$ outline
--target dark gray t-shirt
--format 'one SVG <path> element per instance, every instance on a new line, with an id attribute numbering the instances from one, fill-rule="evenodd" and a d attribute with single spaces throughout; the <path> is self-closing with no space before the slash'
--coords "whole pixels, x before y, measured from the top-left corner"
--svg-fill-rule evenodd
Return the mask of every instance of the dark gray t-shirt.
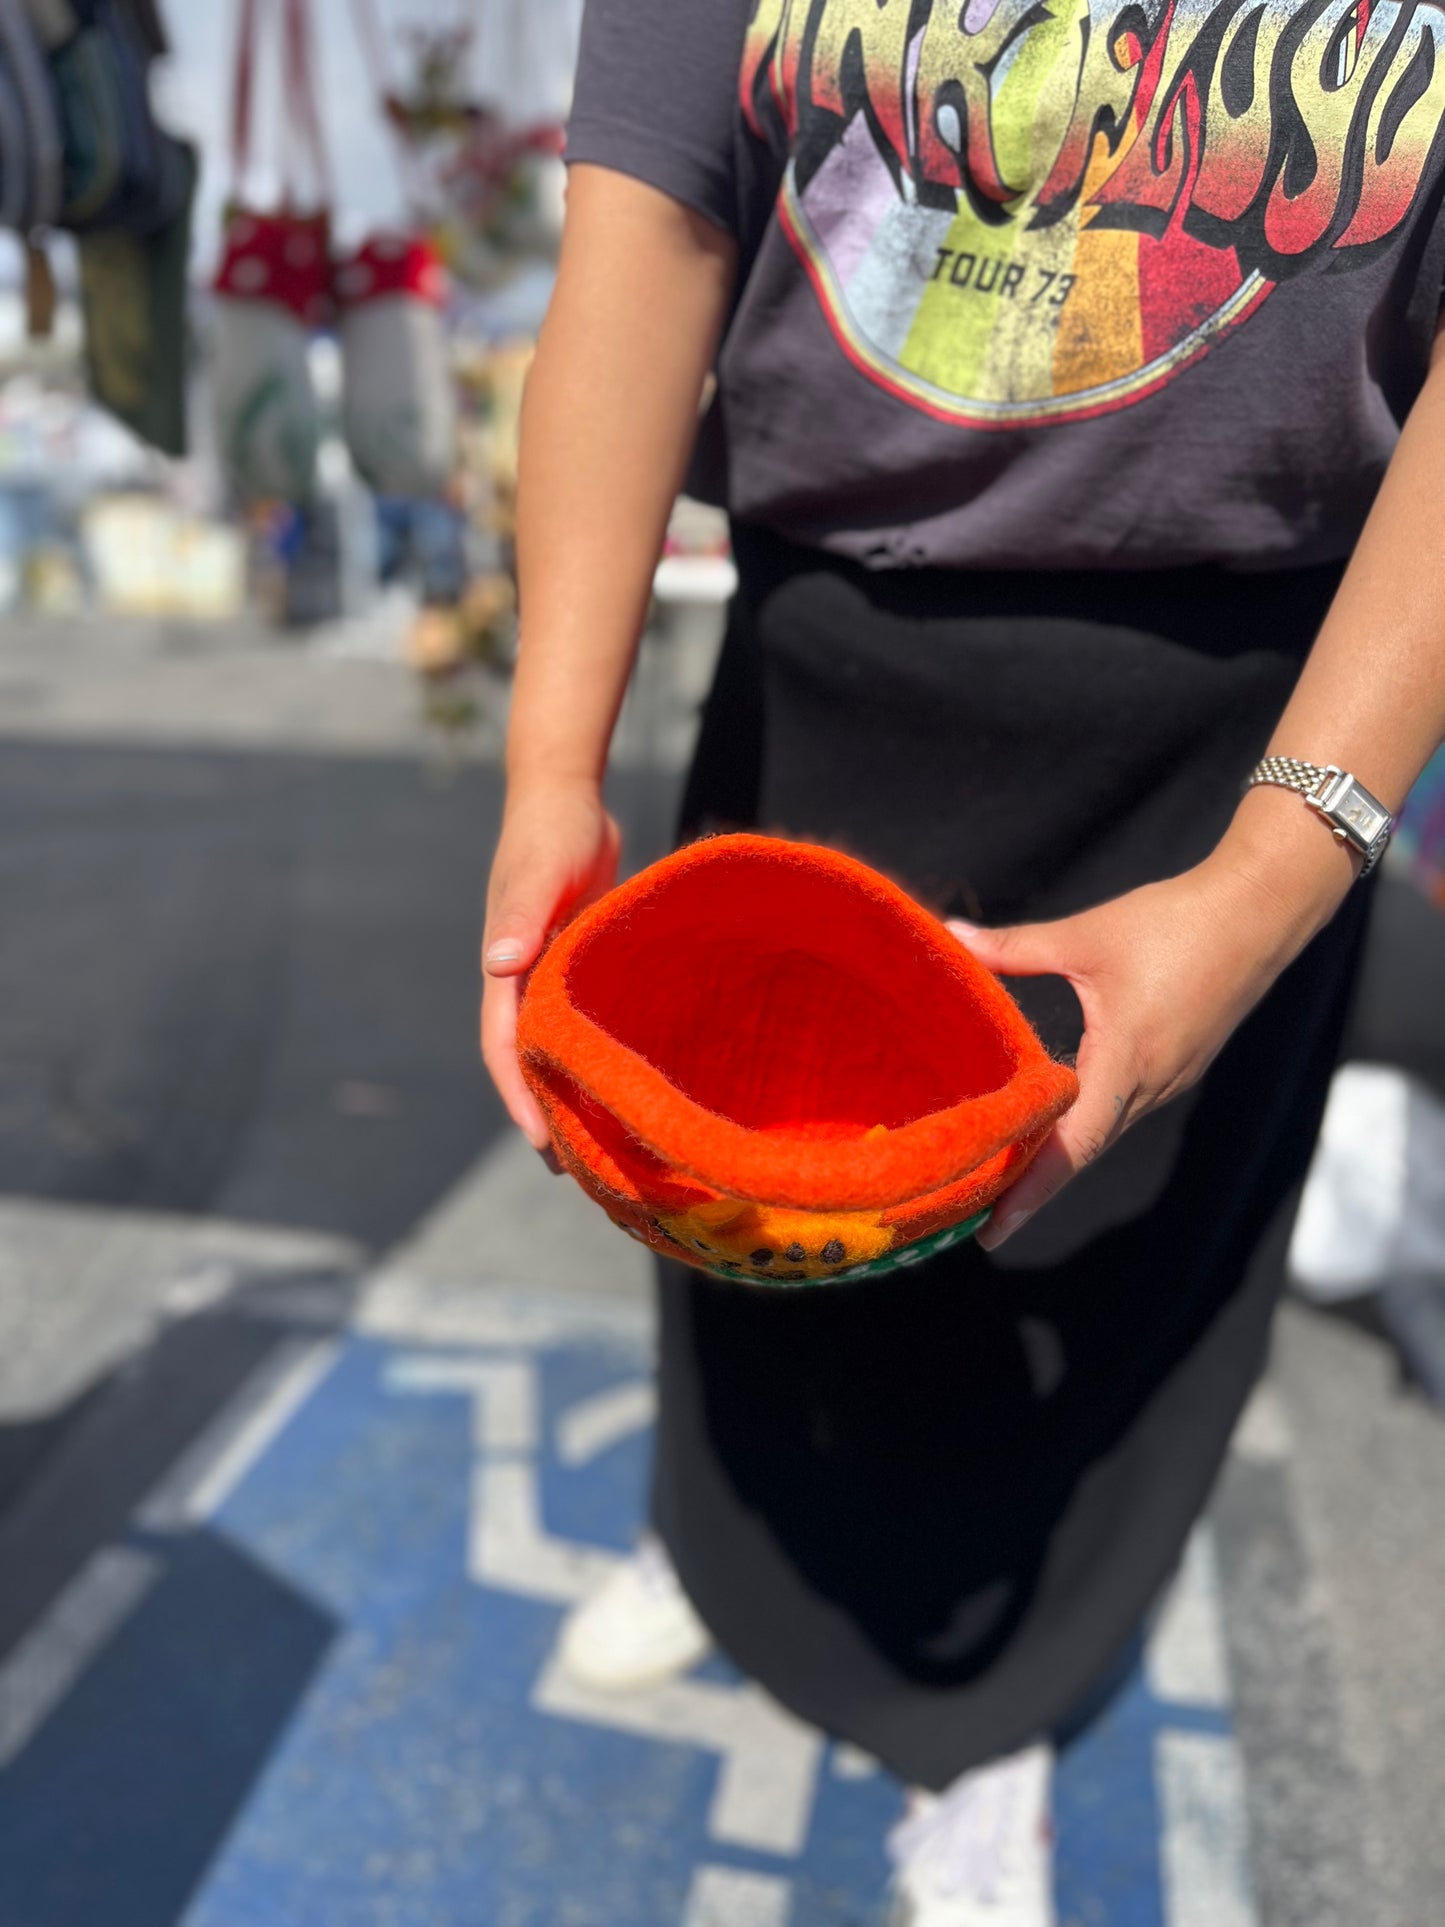
<path id="1" fill-rule="evenodd" d="M 719 363 L 719 395 L 698 455 L 705 488 L 738 515 L 880 566 L 1139 568 L 1212 560 L 1256 568 L 1339 558 L 1352 546 L 1426 369 L 1445 275 L 1445 0 L 817 0 L 588 0 L 568 158 L 623 170 L 685 202 L 739 237 L 744 274 Z"/>

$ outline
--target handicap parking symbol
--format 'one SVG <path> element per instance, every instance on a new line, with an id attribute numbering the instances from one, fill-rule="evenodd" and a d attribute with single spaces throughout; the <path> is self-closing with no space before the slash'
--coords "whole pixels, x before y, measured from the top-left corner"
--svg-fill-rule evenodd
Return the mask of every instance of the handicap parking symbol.
<path id="1" fill-rule="evenodd" d="M 868 1758 L 799 1721 L 718 1657 L 643 1693 L 595 1694 L 572 1680 L 556 1661 L 563 1617 L 627 1554 L 639 1527 L 654 1411 L 646 1336 L 560 1309 L 547 1317 L 495 1296 L 482 1342 L 447 1345 L 356 1333 L 331 1350 L 238 1461 L 235 1440 L 217 1441 L 211 1505 L 138 1515 L 126 1555 L 182 1569 L 202 1537 L 293 1602 L 313 1629 L 306 1672 L 182 1914 L 187 1927 L 773 1927 L 882 1927 L 890 1908 L 884 1838 L 902 1810 L 903 1790 Z M 1057 1927 L 1251 1927 L 1243 1777 L 1228 1715 L 1228 1683 L 1208 1536 L 1201 1533 L 1135 1678 L 1055 1774 Z M 208 1628 L 194 1612 L 186 1630 L 174 1595 L 144 1690 L 107 1701 L 112 1740 L 171 1694 L 185 1639 L 200 1643 L 187 1664 L 245 1667 L 245 1653 L 204 1651 Z M 125 1635 L 134 1645 L 168 1590 L 163 1585 L 135 1598 Z M 268 1622 L 253 1619 L 259 1679 Z M 9 1777 L 24 1802 L 23 1756 Z"/>

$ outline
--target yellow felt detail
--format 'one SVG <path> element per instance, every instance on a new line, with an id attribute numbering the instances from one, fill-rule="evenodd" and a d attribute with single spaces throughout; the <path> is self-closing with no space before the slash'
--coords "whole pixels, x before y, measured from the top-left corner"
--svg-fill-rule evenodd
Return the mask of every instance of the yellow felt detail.
<path id="1" fill-rule="evenodd" d="M 895 1232 L 879 1223 L 879 1214 L 801 1212 L 733 1200 L 697 1204 L 683 1213 L 659 1215 L 657 1223 L 697 1261 L 713 1266 L 736 1264 L 751 1275 L 826 1278 L 853 1265 L 880 1257 L 893 1247 Z"/>

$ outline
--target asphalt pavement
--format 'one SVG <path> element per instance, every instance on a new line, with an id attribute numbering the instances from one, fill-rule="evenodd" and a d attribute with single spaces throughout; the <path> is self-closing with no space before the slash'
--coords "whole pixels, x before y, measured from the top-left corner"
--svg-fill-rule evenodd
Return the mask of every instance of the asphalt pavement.
<path id="1" fill-rule="evenodd" d="M 333 636 L 302 646 L 138 629 L 18 633 L 0 648 L 0 1847 L 0 1927 L 439 1927 L 878 1927 L 886 1898 L 880 1840 L 901 1793 L 871 1761 L 796 1724 L 715 1658 L 674 1688 L 603 1704 L 572 1688 L 551 1661 L 560 1616 L 627 1546 L 640 1518 L 651 1408 L 649 1279 L 642 1258 L 507 1130 L 474 1054 L 479 901 L 499 806 L 500 689 L 468 755 L 441 759 L 418 726 L 414 690 L 381 650 Z M 1289 1306 L 1271 1365 L 1149 1651 L 1105 1720 L 1059 1768 L 1059 1927 L 1429 1927 L 1445 1918 L 1445 1653 L 1445 1431 L 1368 1330 Z M 673 686 L 659 663 L 629 715 L 613 798 L 638 863 L 665 847 L 678 783 Z"/>

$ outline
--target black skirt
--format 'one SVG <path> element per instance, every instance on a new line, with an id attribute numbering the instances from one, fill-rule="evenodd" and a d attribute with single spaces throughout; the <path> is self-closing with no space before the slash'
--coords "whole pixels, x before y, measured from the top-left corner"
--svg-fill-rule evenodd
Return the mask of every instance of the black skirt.
<path id="1" fill-rule="evenodd" d="M 1197 1090 L 1141 1123 L 993 1259 L 971 1246 L 881 1279 L 799 1293 L 750 1288 L 663 1265 L 660 1423 L 652 1513 L 687 1588 L 723 1649 L 795 1712 L 870 1750 L 910 1782 L 939 1789 L 964 1770 L 1063 1728 L 1129 1648 L 1178 1559 L 1263 1360 L 1295 1201 L 1314 1141 L 1354 976 L 1367 904 L 1360 890 L 1232 1039 Z M 1284 705 L 1339 579 L 1338 568 L 1251 577 L 1204 569 L 1143 575 L 875 574 L 746 528 L 736 531 L 741 583 L 687 794 L 684 833 L 748 824 L 841 847 L 886 870 L 939 910 L 994 924 L 1064 915 L 1186 868 L 1214 847 Z M 1056 1052 L 1077 1046 L 1079 1006 L 1059 979 L 1012 986 Z"/>

